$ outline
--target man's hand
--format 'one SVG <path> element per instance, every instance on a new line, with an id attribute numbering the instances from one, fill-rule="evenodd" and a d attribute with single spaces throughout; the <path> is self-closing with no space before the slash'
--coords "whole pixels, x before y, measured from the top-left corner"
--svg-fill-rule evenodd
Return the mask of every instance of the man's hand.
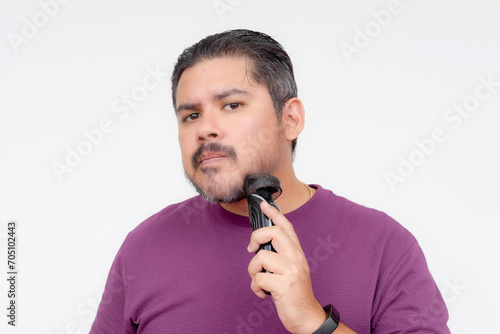
<path id="1" fill-rule="evenodd" d="M 250 243 L 248 247 L 248 252 L 256 252 L 261 244 L 271 241 L 273 246 L 277 253 L 262 250 L 249 262 L 248 271 L 252 279 L 251 288 L 258 297 L 265 298 L 264 290 L 271 292 L 279 317 L 286 329 L 292 333 L 312 333 L 322 325 L 326 318 L 326 314 L 314 296 L 310 276 L 310 269 L 292 225 L 280 212 L 266 202 L 261 202 L 261 210 L 274 222 L 275 226 L 258 229 L 252 233 Z M 261 272 L 263 268 L 273 274 Z"/>

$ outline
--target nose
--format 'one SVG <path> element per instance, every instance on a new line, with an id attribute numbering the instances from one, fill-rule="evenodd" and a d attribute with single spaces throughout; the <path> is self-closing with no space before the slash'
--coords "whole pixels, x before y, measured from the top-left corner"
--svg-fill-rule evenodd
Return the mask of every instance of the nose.
<path id="1" fill-rule="evenodd" d="M 197 128 L 198 141 L 201 143 L 218 139 L 222 136 L 222 131 L 220 121 L 215 113 L 211 112 L 206 112 L 202 114 L 202 115 Z"/>

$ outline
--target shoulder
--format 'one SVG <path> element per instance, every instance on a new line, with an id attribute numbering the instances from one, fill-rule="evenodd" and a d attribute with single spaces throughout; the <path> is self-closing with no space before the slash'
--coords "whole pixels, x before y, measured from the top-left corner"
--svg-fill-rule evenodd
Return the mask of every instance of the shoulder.
<path id="1" fill-rule="evenodd" d="M 322 218 L 328 218 L 338 231 L 351 241 L 368 245 L 389 245 L 392 249 L 396 248 L 402 251 L 409 249 L 416 241 L 413 235 L 401 224 L 385 212 L 356 203 L 341 196 L 335 194 L 331 191 L 318 186 L 318 192 L 321 196 Z"/>
<path id="2" fill-rule="evenodd" d="M 323 215 L 329 216 L 333 220 L 343 225 L 346 225 L 352 228 L 361 228 L 369 230 L 379 230 L 384 232 L 403 233 L 409 233 L 404 227 L 388 214 L 379 210 L 365 206 L 350 200 L 344 197 L 337 195 L 330 190 L 317 186 L 319 195 L 318 206 L 322 209 L 318 211 Z"/>
<path id="3" fill-rule="evenodd" d="M 200 218 L 207 214 L 207 205 L 208 203 L 199 196 L 195 196 L 184 201 L 170 205 L 149 217 L 128 233 L 123 246 L 140 243 L 153 240 L 166 234 L 176 233 L 176 231 L 181 231 L 188 225 L 187 222 L 190 222 Z"/>

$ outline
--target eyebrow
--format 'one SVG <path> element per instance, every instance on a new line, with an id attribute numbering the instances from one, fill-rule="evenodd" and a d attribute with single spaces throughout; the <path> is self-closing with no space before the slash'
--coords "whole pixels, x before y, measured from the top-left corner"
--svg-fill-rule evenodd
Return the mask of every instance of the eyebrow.
<path id="1" fill-rule="evenodd" d="M 215 101 L 219 101 L 233 95 L 249 95 L 251 94 L 247 91 L 242 89 L 235 88 L 215 94 L 212 99 Z M 182 111 L 187 110 L 192 110 L 198 108 L 200 105 L 200 103 L 183 103 L 185 104 L 180 104 L 176 109 L 176 114 Z"/>
<path id="2" fill-rule="evenodd" d="M 234 88 L 215 95 L 214 94 L 213 100 L 218 101 L 222 100 L 230 96 L 235 95 L 250 95 L 250 93 L 248 91 L 240 89 Z"/>
<path id="3" fill-rule="evenodd" d="M 199 103 L 186 103 L 178 106 L 175 111 L 176 113 L 177 114 L 184 110 L 191 110 L 196 109 L 199 105 Z"/>

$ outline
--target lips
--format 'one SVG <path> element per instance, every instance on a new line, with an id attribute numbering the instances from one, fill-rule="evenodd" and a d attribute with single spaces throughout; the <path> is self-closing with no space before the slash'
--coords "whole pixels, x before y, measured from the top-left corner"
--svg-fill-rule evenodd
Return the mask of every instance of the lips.
<path id="1" fill-rule="evenodd" d="M 198 165 L 200 165 L 204 163 L 205 161 L 209 161 L 213 159 L 221 158 L 225 158 L 227 156 L 225 155 L 220 153 L 214 152 L 206 152 L 208 153 L 203 153 L 198 160 Z"/>
<path id="2" fill-rule="evenodd" d="M 223 145 L 217 142 L 213 142 L 209 143 L 205 143 L 198 148 L 192 157 L 192 165 L 195 170 L 202 164 L 207 164 L 211 161 L 215 162 L 224 158 L 228 158 L 235 161 L 237 160 L 236 153 L 233 147 L 229 145 Z"/>

